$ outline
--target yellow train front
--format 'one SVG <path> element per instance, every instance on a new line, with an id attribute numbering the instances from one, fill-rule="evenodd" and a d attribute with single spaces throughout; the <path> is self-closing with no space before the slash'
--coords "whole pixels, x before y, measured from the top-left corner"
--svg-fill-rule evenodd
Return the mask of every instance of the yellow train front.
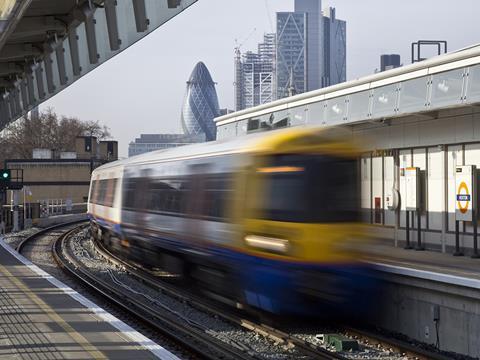
<path id="1" fill-rule="evenodd" d="M 230 141 L 189 146 L 144 155 L 98 169 L 93 173 L 89 211 L 95 236 L 114 251 L 150 266 L 160 267 L 188 278 L 202 291 L 217 298 L 280 314 L 326 314 L 332 309 L 349 310 L 364 309 L 374 289 L 367 265 L 361 263 L 355 250 L 364 238 L 359 221 L 359 188 L 357 176 L 357 152 L 341 131 L 298 128 L 248 136 Z M 103 195 L 97 191 L 101 181 L 110 181 L 110 187 L 105 182 Z M 106 207 L 101 195 L 109 200 Z"/>

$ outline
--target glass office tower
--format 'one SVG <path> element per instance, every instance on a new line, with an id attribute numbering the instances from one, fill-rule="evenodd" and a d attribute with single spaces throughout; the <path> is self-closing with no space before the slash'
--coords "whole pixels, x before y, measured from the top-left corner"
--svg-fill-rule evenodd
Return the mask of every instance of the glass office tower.
<path id="1" fill-rule="evenodd" d="M 187 89 L 183 105 L 181 117 L 181 121 L 183 129 L 186 135 L 195 136 L 204 136 L 205 141 L 211 141 L 216 139 L 216 127 L 213 119 L 219 115 L 219 104 L 214 82 L 207 68 L 203 62 L 198 62 L 194 69 L 187 84 Z"/>

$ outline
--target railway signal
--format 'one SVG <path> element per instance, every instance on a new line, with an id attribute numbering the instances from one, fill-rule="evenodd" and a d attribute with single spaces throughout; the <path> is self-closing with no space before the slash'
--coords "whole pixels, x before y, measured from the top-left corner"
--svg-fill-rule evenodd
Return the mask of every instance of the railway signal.
<path id="1" fill-rule="evenodd" d="M 0 171 L 0 189 L 7 189 L 11 182 L 11 170 L 7 169 L 4 169 Z"/>

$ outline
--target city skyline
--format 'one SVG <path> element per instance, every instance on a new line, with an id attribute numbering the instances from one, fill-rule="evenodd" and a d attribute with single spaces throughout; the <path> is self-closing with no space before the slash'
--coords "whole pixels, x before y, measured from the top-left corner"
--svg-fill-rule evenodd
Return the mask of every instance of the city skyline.
<path id="1" fill-rule="evenodd" d="M 120 154 L 124 157 L 132 133 L 153 133 L 176 132 L 180 130 L 179 119 L 185 84 L 191 69 L 199 59 L 207 61 L 217 83 L 217 89 L 222 107 L 234 108 L 232 58 L 236 38 L 242 41 L 255 27 L 257 32 L 245 43 L 244 48 L 255 48 L 265 33 L 272 32 L 273 14 L 277 11 L 293 11 L 293 1 L 288 0 L 268 1 L 268 10 L 263 2 L 248 0 L 232 3 L 215 24 L 195 21 L 211 13 L 211 9 L 221 8 L 224 3 L 218 0 L 201 0 L 186 12 L 126 51 L 121 57 L 115 58 L 44 104 L 42 108 L 53 106 L 58 113 L 87 120 L 99 120 L 114 129 L 113 136 L 120 141 Z M 416 13 L 409 11 L 408 1 L 401 4 L 385 4 L 381 1 L 373 0 L 361 3 L 350 0 L 323 2 L 323 7 L 334 6 L 348 24 L 347 37 L 348 80 L 372 73 L 378 65 L 379 56 L 383 53 L 400 53 L 405 64 L 409 63 L 410 43 L 419 39 L 447 39 L 451 51 L 478 42 L 476 35 L 470 29 L 475 20 L 474 15 L 480 8 L 480 3 L 473 1 L 464 1 L 471 10 L 461 20 L 451 16 L 451 8 L 449 2 L 427 0 L 418 5 Z M 433 5 L 437 10 L 435 21 L 424 16 Z M 389 31 L 395 22 L 403 31 Z M 397 21 L 408 16 L 408 25 Z M 382 12 L 382 18 L 375 18 L 377 12 Z M 166 53 L 165 49 L 174 49 L 174 53 Z M 449 27 L 439 26 L 443 23 L 450 23 Z M 196 31 L 189 30 L 194 22 Z M 152 80 L 146 78 L 153 74 Z"/>

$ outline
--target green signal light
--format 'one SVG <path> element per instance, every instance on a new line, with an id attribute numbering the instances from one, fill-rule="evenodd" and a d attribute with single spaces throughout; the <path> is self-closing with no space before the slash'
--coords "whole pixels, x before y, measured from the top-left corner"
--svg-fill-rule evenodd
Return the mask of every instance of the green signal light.
<path id="1" fill-rule="evenodd" d="M 1 177 L 0 179 L 4 181 L 9 181 L 11 176 L 11 174 L 10 170 L 0 170 Z"/>

